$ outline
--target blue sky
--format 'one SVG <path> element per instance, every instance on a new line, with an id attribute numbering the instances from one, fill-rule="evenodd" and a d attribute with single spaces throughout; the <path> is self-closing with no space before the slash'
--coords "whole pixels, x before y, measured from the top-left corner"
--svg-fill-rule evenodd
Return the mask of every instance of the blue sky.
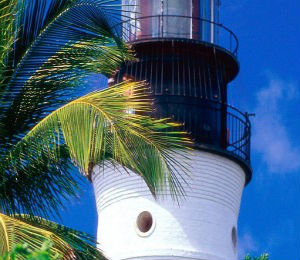
<path id="1" fill-rule="evenodd" d="M 239 58 L 241 69 L 239 76 L 229 86 L 229 102 L 244 111 L 255 113 L 256 117 L 252 119 L 252 155 L 253 177 L 252 181 L 245 189 L 243 196 L 239 221 L 239 252 L 241 256 L 247 253 L 257 255 L 266 252 L 270 253 L 272 260 L 295 260 L 300 258 L 300 93 L 300 0 L 295 0 L 223 0 L 221 10 L 221 22 L 236 33 L 240 41 Z M 90 185 L 86 184 L 84 188 L 84 193 L 80 200 L 68 206 L 68 210 L 63 212 L 63 222 L 67 225 L 96 235 L 97 218 L 93 192 Z"/>
<path id="2" fill-rule="evenodd" d="M 241 70 L 237 79 L 230 85 L 230 102 L 247 111 L 256 113 L 256 117 L 252 121 L 252 155 L 253 179 L 249 186 L 244 190 L 239 222 L 239 247 L 241 256 L 246 252 L 257 254 L 265 251 L 270 253 L 272 260 L 291 260 L 300 258 L 300 117 L 300 61 L 299 40 L 300 32 L 299 1 L 267 0 L 263 1 L 253 0 L 235 1 L 224 1 L 222 22 L 230 27 L 238 35 L 240 43 L 239 59 L 241 66 Z"/>

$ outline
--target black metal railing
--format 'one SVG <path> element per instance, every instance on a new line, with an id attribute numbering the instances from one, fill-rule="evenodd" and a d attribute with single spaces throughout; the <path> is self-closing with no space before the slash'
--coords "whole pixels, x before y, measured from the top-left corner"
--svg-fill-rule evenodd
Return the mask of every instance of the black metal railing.
<path id="1" fill-rule="evenodd" d="M 195 143 L 201 146 L 215 148 L 221 151 L 225 150 L 250 164 L 250 150 L 251 124 L 247 113 L 243 113 L 236 108 L 224 103 L 206 99 L 192 99 L 180 100 L 176 97 L 168 96 L 167 99 L 159 97 L 156 97 L 157 103 L 157 114 L 154 116 L 163 117 L 173 117 L 175 121 L 183 123 L 184 130 L 190 133 L 195 140 Z"/>
<path id="2" fill-rule="evenodd" d="M 251 124 L 249 118 L 248 113 L 242 113 L 237 109 L 231 106 L 227 105 L 226 107 L 227 115 L 226 120 L 227 132 L 228 130 L 227 137 L 227 145 L 226 150 L 242 158 L 248 162 L 250 162 L 250 148 L 251 128 Z"/>
<path id="3" fill-rule="evenodd" d="M 236 108 L 229 105 L 207 100 L 203 101 L 199 100 L 198 106 L 192 107 L 190 106 L 185 109 L 190 111 L 184 120 L 187 127 L 187 130 L 192 132 L 195 139 L 198 144 L 204 144 L 211 145 L 217 148 L 224 149 L 228 152 L 250 163 L 250 148 L 251 128 L 251 124 L 247 113 L 243 113 Z M 178 111 L 179 115 L 182 112 Z"/>
<path id="4" fill-rule="evenodd" d="M 236 35 L 229 29 L 221 24 L 205 19 L 186 16 L 174 15 L 158 15 L 154 16 L 150 16 L 128 19 L 117 25 L 118 31 L 121 32 L 122 38 L 127 42 L 132 42 L 156 38 L 174 38 L 191 39 L 218 46 L 230 52 L 232 55 L 237 56 L 238 46 L 239 44 Z"/>

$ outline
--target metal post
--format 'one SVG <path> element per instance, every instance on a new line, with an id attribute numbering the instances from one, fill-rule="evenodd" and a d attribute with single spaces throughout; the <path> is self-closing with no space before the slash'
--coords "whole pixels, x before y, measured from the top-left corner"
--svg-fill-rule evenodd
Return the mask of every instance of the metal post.
<path id="1" fill-rule="evenodd" d="M 164 0 L 161 0 L 161 18 L 160 16 L 161 22 L 160 20 L 161 24 L 161 36 L 164 37 L 164 24 L 163 26 L 164 22 L 164 16 L 163 18 L 164 14 Z"/>
<path id="2" fill-rule="evenodd" d="M 210 14 L 211 18 L 211 27 L 210 25 L 211 29 L 211 43 L 214 43 L 214 0 L 212 0 L 210 1 L 211 9 L 211 16 Z"/>

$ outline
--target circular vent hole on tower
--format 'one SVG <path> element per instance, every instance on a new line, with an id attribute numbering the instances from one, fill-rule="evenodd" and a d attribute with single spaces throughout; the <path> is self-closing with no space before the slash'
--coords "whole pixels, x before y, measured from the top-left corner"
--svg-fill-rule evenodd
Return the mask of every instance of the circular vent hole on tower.
<path id="1" fill-rule="evenodd" d="M 153 218 L 150 212 L 146 211 L 144 211 L 140 213 L 137 219 L 137 226 L 140 232 L 145 233 L 149 232 L 153 225 Z"/>
<path id="2" fill-rule="evenodd" d="M 235 227 L 233 227 L 232 230 L 232 235 L 231 233 L 232 238 L 232 242 L 235 249 L 236 249 L 237 245 L 237 231 Z"/>

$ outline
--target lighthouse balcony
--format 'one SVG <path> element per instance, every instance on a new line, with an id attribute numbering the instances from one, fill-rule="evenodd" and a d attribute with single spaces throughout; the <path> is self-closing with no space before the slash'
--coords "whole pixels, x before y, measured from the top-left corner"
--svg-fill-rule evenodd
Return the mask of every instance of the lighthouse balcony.
<path id="1" fill-rule="evenodd" d="M 124 18 L 124 21 L 116 26 L 118 33 L 120 33 L 125 42 L 133 43 L 157 40 L 165 40 L 175 39 L 190 40 L 209 46 L 215 47 L 224 51 L 225 51 L 235 57 L 237 56 L 239 43 L 237 37 L 230 29 L 219 23 L 205 19 L 196 17 L 177 15 L 155 15 L 153 16 L 147 16 L 135 18 Z"/>
<path id="2" fill-rule="evenodd" d="M 217 101 L 212 100 L 187 97 L 169 96 L 156 97 L 156 116 L 161 118 L 170 117 L 176 122 L 181 122 L 184 124 L 182 129 L 191 134 L 198 149 L 216 153 L 234 160 L 243 167 L 246 173 L 246 184 L 251 180 L 250 156 L 251 124 L 249 119 L 249 115 L 230 105 Z"/>

